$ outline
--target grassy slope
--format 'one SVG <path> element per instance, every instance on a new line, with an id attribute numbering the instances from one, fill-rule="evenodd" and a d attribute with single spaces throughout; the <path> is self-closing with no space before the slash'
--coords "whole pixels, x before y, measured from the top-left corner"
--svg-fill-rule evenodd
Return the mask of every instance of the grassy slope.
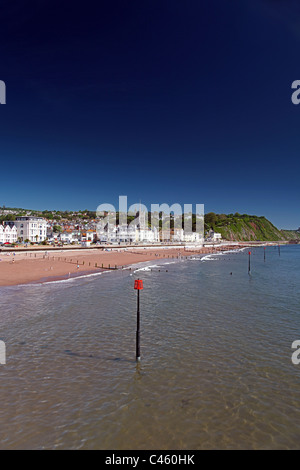
<path id="1" fill-rule="evenodd" d="M 210 222 L 206 223 L 206 229 L 212 228 L 217 232 L 221 233 L 223 238 L 229 240 L 247 241 L 256 240 L 266 241 L 293 240 L 300 240 L 300 234 L 294 231 L 286 231 L 277 229 L 271 222 L 264 217 L 245 215 L 241 216 L 231 215 L 227 216 L 223 214 L 219 216 L 217 213 L 215 223 L 211 224 Z"/>

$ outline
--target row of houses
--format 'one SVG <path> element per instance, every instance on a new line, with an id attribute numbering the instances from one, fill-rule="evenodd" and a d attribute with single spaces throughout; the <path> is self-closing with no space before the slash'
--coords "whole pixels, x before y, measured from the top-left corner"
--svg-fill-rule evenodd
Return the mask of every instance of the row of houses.
<path id="1" fill-rule="evenodd" d="M 69 244 L 76 243 L 74 244 L 80 243 L 85 246 L 95 242 L 111 244 L 122 243 L 149 243 L 172 242 L 193 242 L 198 243 L 202 241 L 198 233 L 186 233 L 182 230 L 166 230 L 160 231 L 156 229 L 151 229 L 132 227 L 120 225 L 121 226 L 116 226 L 108 227 L 104 230 L 85 230 L 81 231 L 75 230 L 74 231 L 68 230 L 58 233 L 51 233 L 48 237 L 48 241 L 54 243 L 65 243 Z"/>
<path id="2" fill-rule="evenodd" d="M 9 225 L 6 226 L 0 225 L 0 244 L 10 243 L 16 243 L 18 239 L 17 229 L 14 225 L 14 227 L 10 227 Z"/>
<path id="3" fill-rule="evenodd" d="M 187 232 L 180 228 L 176 228 L 165 230 L 161 230 L 155 227 L 150 229 L 144 222 L 135 225 L 129 224 L 117 225 L 107 224 L 103 227 L 100 223 L 96 228 L 82 230 L 76 229 L 68 229 L 57 232 L 53 232 L 53 227 L 44 219 L 39 217 L 21 216 L 14 221 L 5 221 L 4 225 L 0 225 L 0 244 L 22 242 L 32 242 L 39 243 L 46 240 L 51 243 L 81 244 L 87 246 L 94 242 L 114 244 L 117 243 L 149 243 L 172 242 L 200 243 L 204 241 L 200 234 L 196 232 Z M 221 235 L 210 231 L 210 239 L 216 241 L 220 241 Z"/>
<path id="4" fill-rule="evenodd" d="M 17 217 L 15 221 L 7 221 L 3 223 L 5 224 L 0 226 L 0 244 L 9 243 L 16 243 L 17 241 L 24 242 L 29 241 L 38 243 L 44 241 L 47 237 L 47 222 L 45 219 L 37 217 L 29 217 Z"/>

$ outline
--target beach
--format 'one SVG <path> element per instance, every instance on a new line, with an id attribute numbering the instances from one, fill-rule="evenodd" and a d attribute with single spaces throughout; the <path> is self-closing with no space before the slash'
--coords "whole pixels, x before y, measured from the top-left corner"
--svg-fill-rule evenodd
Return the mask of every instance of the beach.
<path id="1" fill-rule="evenodd" d="M 0 286 L 8 286 L 32 283 L 37 282 L 41 282 L 78 276 L 88 273 L 98 272 L 104 269 L 119 269 L 139 263 L 156 260 L 182 258 L 202 254 L 206 254 L 224 250 L 235 249 L 239 246 L 235 245 L 214 247 L 166 248 L 142 248 L 138 247 L 130 248 L 117 248 L 110 251 L 94 248 L 84 250 L 79 248 L 72 250 L 47 250 L 13 251 L 2 251 L 0 254 Z"/>

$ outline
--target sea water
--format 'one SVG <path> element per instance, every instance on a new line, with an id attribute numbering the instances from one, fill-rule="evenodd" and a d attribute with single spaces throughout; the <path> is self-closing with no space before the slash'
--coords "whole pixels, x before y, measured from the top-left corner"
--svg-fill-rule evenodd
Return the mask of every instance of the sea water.
<path id="1" fill-rule="evenodd" d="M 104 449 L 108 450 L 173 449 L 297 449 L 300 441 L 300 366 L 292 363 L 292 343 L 300 337 L 300 246 L 265 249 L 257 248 L 251 250 L 251 275 L 248 274 L 248 250 L 177 260 L 146 263 L 127 269 L 63 281 L 4 288 L 0 288 L 0 339 L 6 345 L 6 364 L 0 365 L 0 449 Z M 137 293 L 134 289 L 134 279 L 143 279 L 144 288 L 140 293 L 141 327 L 141 362 L 136 364 L 135 356 Z"/>

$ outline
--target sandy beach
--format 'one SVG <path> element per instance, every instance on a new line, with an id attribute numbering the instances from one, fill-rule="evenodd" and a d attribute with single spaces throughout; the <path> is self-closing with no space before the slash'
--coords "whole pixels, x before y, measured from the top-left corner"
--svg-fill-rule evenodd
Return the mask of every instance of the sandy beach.
<path id="1" fill-rule="evenodd" d="M 205 254 L 218 251 L 238 248 L 237 245 L 222 247 L 208 247 L 196 249 L 160 248 L 155 249 L 151 248 L 144 249 L 136 247 L 137 248 L 127 250 L 123 249 L 107 251 L 97 249 L 79 250 L 81 249 L 53 251 L 48 250 L 42 251 L 33 250 L 26 252 L 0 252 L 0 286 L 9 286 L 37 282 L 41 282 L 77 276 L 87 273 L 98 272 L 104 269 L 116 269 L 132 265 L 143 262 L 166 259 L 193 256 L 196 254 Z"/>

